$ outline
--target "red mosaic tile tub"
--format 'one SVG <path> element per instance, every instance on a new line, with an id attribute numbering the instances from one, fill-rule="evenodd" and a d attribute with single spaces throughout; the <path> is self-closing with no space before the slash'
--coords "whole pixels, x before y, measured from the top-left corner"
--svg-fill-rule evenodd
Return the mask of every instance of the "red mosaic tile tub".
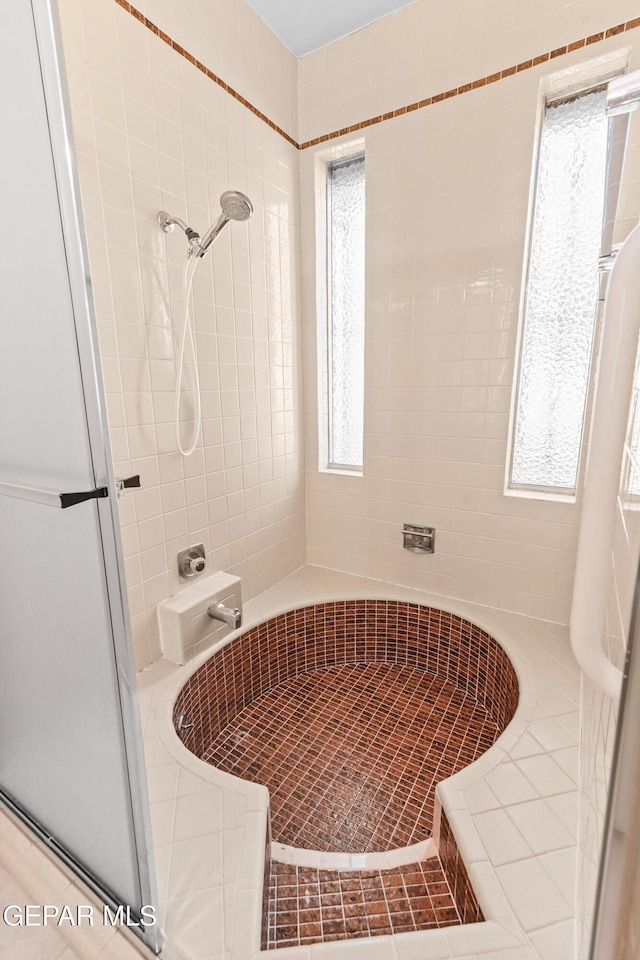
<path id="1" fill-rule="evenodd" d="M 433 830 L 434 798 L 436 783 L 468 765 L 490 747 L 511 720 L 518 702 L 518 679 L 505 651 L 487 632 L 456 615 L 430 607 L 397 601 L 359 600 L 324 603 L 284 613 L 245 632 L 216 653 L 194 672 L 182 689 L 174 706 L 174 724 L 182 713 L 194 727 L 181 732 L 182 743 L 198 757 L 226 771 L 269 787 L 272 839 L 292 846 L 337 852 L 379 852 L 407 846 L 429 838 Z M 482 917 L 445 817 L 441 821 L 437 883 L 446 883 L 455 909 L 450 913 L 420 914 L 420 905 L 410 905 L 412 929 L 478 920 Z M 273 864 L 271 871 L 268 947 L 332 938 L 321 919 L 292 921 L 293 895 L 281 898 L 273 891 L 293 889 L 301 881 L 296 870 Z M 355 905 L 331 903 L 344 914 L 344 936 L 371 936 L 388 930 L 388 920 L 372 920 L 364 910 L 358 932 L 345 920 Z M 373 875 L 363 874 L 358 882 L 374 884 Z M 382 873 L 375 883 L 387 883 Z"/>
<path id="2" fill-rule="evenodd" d="M 396 601 L 361 600 L 325 603 L 284 613 L 247 631 L 210 658 L 190 677 L 177 698 L 173 720 L 183 713 L 194 726 L 181 734 L 183 742 L 195 755 L 224 770 L 269 786 L 274 839 L 306 848 L 362 852 L 391 849 L 423 840 L 431 834 L 435 784 L 473 761 L 497 739 L 515 712 L 519 692 L 515 672 L 504 650 L 486 631 L 447 611 Z"/>
<path id="3" fill-rule="evenodd" d="M 187 713 L 196 725 L 183 736 L 183 743 L 198 756 L 204 745 L 246 706 L 263 693 L 289 678 L 318 668 L 350 663 L 385 663 L 415 667 L 449 680 L 482 703 L 502 732 L 514 714 L 518 699 L 518 682 L 506 652 L 485 630 L 447 611 L 404 602 L 372 600 L 355 600 L 318 604 L 284 613 L 247 631 L 206 661 L 187 681 L 175 703 L 174 720 L 181 713 Z"/>

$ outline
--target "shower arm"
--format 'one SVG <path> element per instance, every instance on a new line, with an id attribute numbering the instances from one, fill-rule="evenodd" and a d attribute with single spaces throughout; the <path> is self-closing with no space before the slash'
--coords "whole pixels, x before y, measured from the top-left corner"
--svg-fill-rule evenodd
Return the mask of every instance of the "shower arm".
<path id="1" fill-rule="evenodd" d="M 190 245 L 190 254 L 198 256 L 202 256 L 204 251 L 201 245 L 199 234 L 191 228 L 184 221 L 177 217 L 171 215 L 164 211 L 160 211 L 157 217 L 157 221 L 164 233 L 172 233 L 176 225 L 181 228 L 186 235 Z"/>

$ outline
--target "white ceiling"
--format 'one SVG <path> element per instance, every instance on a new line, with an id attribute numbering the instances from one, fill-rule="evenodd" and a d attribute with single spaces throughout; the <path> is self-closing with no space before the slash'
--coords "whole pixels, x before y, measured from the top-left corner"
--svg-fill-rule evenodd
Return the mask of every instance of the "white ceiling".
<path id="1" fill-rule="evenodd" d="M 301 57 L 357 30 L 415 1 L 411 0 L 247 0 L 250 5 L 297 58 Z"/>

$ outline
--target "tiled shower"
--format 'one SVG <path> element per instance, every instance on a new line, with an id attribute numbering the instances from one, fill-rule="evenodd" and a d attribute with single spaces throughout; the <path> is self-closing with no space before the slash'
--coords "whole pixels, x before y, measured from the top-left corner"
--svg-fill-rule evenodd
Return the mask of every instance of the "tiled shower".
<path id="1" fill-rule="evenodd" d="M 248 599 L 301 565 L 305 557 L 299 256 L 298 151 L 263 121 L 118 4 L 61 4 L 63 35 L 70 88 L 115 467 L 118 475 L 141 474 L 140 496 L 121 499 L 121 526 L 137 667 L 142 668 L 160 655 L 155 606 L 178 589 L 175 554 L 191 543 L 204 542 L 211 570 L 229 570 L 242 576 Z M 257 212 L 245 227 L 221 237 L 197 273 L 194 284 L 195 314 L 202 373 L 203 445 L 187 460 L 176 451 L 173 420 L 174 366 L 170 311 L 179 313 L 184 237 L 163 235 L 155 219 L 163 208 L 188 220 L 204 234 L 219 196 L 230 184 L 249 195 Z M 233 31 L 240 11 L 252 24 L 241 27 L 261 53 L 252 57 L 250 44 L 235 44 L 244 65 L 231 58 L 222 78 L 230 85 L 237 83 L 266 113 L 277 102 L 272 120 L 289 126 L 293 116 L 295 60 L 275 43 L 270 31 L 242 4 L 232 11 L 222 6 L 199 11 L 209 22 L 198 23 L 187 15 L 172 39 L 205 61 L 218 62 L 222 21 Z M 238 75 L 251 70 L 254 79 L 241 85 Z"/>
<path id="2" fill-rule="evenodd" d="M 309 562 L 490 605 L 558 622 L 568 620 L 579 513 L 574 505 L 502 496 L 539 79 L 542 74 L 624 45 L 633 49 L 634 30 L 603 36 L 630 11 L 584 11 L 580 3 L 521 23 L 513 16 L 496 35 L 496 3 L 481 9 L 481 29 L 470 31 L 471 17 L 433 22 L 421 2 L 297 62 L 246 5 L 176 18 L 176 33 L 158 37 L 152 9 L 146 24 L 115 0 L 105 0 L 81 11 L 70 1 L 60 5 L 116 469 L 142 475 L 142 491 L 122 503 L 122 529 L 138 667 L 151 662 L 159 653 L 154 607 L 177 587 L 172 561 L 177 550 L 200 539 L 211 552 L 211 567 L 239 573 L 251 597 L 302 564 L 306 531 Z M 367 134 L 367 356 L 365 476 L 335 477 L 317 470 L 313 158 L 330 132 L 348 131 L 352 139 Z M 259 214 L 243 229 L 222 237 L 195 281 L 196 321 L 204 371 L 204 444 L 189 461 L 174 451 L 172 431 L 173 347 L 169 334 L 170 310 L 179 303 L 183 247 L 177 237 L 160 235 L 155 218 L 158 208 L 187 213 L 189 222 L 205 225 L 228 183 L 248 193 Z M 240 63 L 216 60 L 226 21 L 261 50 L 242 82 L 235 80 Z M 438 552 L 428 565 L 402 550 L 399 529 L 408 520 L 438 528 Z M 461 56 L 425 63 L 415 50 L 424 42 L 441 51 L 460 43 Z M 622 191 L 620 235 L 632 224 L 636 205 L 633 182 Z M 323 141 L 299 153 L 274 126 L 301 142 Z M 259 80 L 268 54 L 273 57 L 269 86 Z M 418 92 L 433 89 L 435 103 L 419 106 Z M 360 131 L 359 122 L 397 113 Z M 219 63 L 213 80 L 200 68 Z M 298 90 L 298 124 L 290 107 Z"/>
<path id="3" fill-rule="evenodd" d="M 640 16 L 629 0 L 516 5 L 510 0 L 459 1 L 437 8 L 423 0 L 297 61 L 244 1 L 58 0 L 115 473 L 141 476 L 141 488 L 118 501 L 136 667 L 140 671 L 161 657 L 156 606 L 180 589 L 174 556 L 191 543 L 203 542 L 209 567 L 242 577 L 244 601 L 256 598 L 306 563 L 563 625 L 568 624 L 581 504 L 504 495 L 504 484 L 530 185 L 542 77 L 622 49 L 631 70 L 640 66 Z M 316 171 L 337 146 L 365 141 L 367 182 L 365 444 L 363 476 L 340 475 L 318 468 Z M 254 204 L 254 218 L 222 235 L 195 275 L 194 295 L 203 402 L 202 444 L 188 460 L 176 453 L 173 422 L 174 318 L 180 313 L 183 237 L 162 234 L 155 216 L 167 209 L 204 232 L 228 188 L 244 191 Z M 615 710 L 583 681 L 581 829 L 578 898 L 581 960 L 586 954 L 615 724 Z M 633 595 L 629 571 L 638 559 L 635 505 L 622 495 L 606 632 L 618 654 Z M 638 124 L 633 121 L 614 240 L 623 241 L 639 214 Z M 437 528 L 437 551 L 428 558 L 402 550 L 401 529 L 406 521 Z"/>

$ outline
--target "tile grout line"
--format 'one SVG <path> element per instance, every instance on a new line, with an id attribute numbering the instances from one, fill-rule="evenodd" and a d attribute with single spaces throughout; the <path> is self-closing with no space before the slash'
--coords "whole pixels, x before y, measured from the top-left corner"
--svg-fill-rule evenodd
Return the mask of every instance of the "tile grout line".
<path id="1" fill-rule="evenodd" d="M 576 41 L 486 76 L 382 114 L 304 142 L 298 146 L 301 150 L 380 123 L 464 94 L 530 69 L 541 64 L 609 38 L 626 32 L 640 26 L 640 17 L 638 17 Z"/>
<path id="2" fill-rule="evenodd" d="M 127 0 L 115 0 L 116 4 L 128 13 L 197 69 L 229 94 L 300 152 L 312 147 L 367 128 L 484 87 L 568 54 L 640 27 L 640 17 L 634 18 L 554 49 L 491 74 L 401 107 L 299 143 L 277 124 L 162 30 Z"/>
<path id="3" fill-rule="evenodd" d="M 363 678 L 357 681 L 356 700 L 362 708 L 357 713 L 365 728 L 375 721 L 370 709 L 379 698 L 376 693 L 386 669 L 402 666 L 412 675 L 416 670 L 418 662 L 422 661 L 422 671 L 418 668 L 416 676 L 421 674 L 429 690 L 422 689 L 418 710 L 420 714 L 428 702 L 440 700 L 440 707 L 448 714 L 454 708 L 449 691 L 445 696 L 445 703 L 433 689 L 437 677 L 429 671 L 434 645 L 439 646 L 448 636 L 447 649 L 450 643 L 458 652 L 455 660 L 462 673 L 455 669 L 448 683 L 461 684 L 468 695 L 477 690 L 478 673 L 482 673 L 492 664 L 493 681 L 487 704 L 480 704 L 482 714 L 489 709 L 484 725 L 482 715 L 474 719 L 475 709 L 467 715 L 465 725 L 469 722 L 476 735 L 485 724 L 489 742 L 493 740 L 497 726 L 492 709 L 505 718 L 510 709 L 505 699 L 514 681 L 502 676 L 497 659 L 499 649 L 488 634 L 454 617 L 444 616 L 438 610 L 413 605 L 361 602 L 319 604 L 284 615 L 261 629 L 271 638 L 272 654 L 258 665 L 261 672 L 272 683 L 279 684 L 282 680 L 297 677 L 296 683 L 303 686 L 291 701 L 287 716 L 300 713 L 301 705 L 310 697 L 315 701 L 316 697 L 310 689 L 306 692 L 304 686 L 311 679 L 297 673 L 302 667 L 319 669 L 327 659 L 333 664 L 332 670 L 341 673 L 352 671 L 356 665 L 350 658 L 363 659 L 358 665 L 363 668 L 369 657 L 381 656 L 390 658 L 385 667 L 380 661 L 368 663 L 368 669 L 375 671 L 379 679 L 373 684 L 370 679 L 365 685 L 367 703 L 361 699 Z M 281 796 L 285 806 L 280 812 L 287 824 L 295 825 L 305 846 L 313 830 L 311 823 L 321 826 L 317 819 L 318 812 L 310 801 L 313 793 L 313 776 L 309 780 L 305 777 L 296 791 L 298 795 L 295 804 Z M 191 679 L 183 690 L 183 706 L 188 701 L 199 716 L 201 710 L 196 703 L 208 702 L 215 689 L 215 670 L 202 667 Z M 384 804 L 378 830 L 383 829 L 380 837 L 366 836 L 369 824 L 360 840 L 379 842 L 389 826 L 385 818 L 387 806 L 395 806 L 399 802 L 412 821 L 427 819 L 430 806 L 421 798 L 412 804 L 413 813 L 392 788 Z M 222 723 L 227 724 L 232 717 L 227 715 L 228 704 L 220 704 L 219 698 L 231 695 L 225 685 L 226 694 L 220 690 L 216 699 L 222 711 L 215 724 L 204 733 L 204 740 L 189 745 L 190 749 L 216 763 L 224 760 L 212 747 L 210 737 L 217 738 Z M 234 737 L 241 733 L 245 762 L 262 762 L 261 753 L 251 749 L 244 736 L 259 722 L 253 708 L 241 696 L 234 709 L 242 703 L 249 712 L 239 726 Z M 264 645 L 257 643 L 258 634 L 251 630 L 237 651 L 236 668 L 225 660 L 223 675 L 235 672 L 246 659 L 250 650 L 259 651 Z M 465 748 L 458 735 L 451 731 L 451 737 L 445 736 L 445 743 L 455 756 L 469 763 L 474 759 L 476 751 Z M 292 661 L 290 646 L 299 631 L 309 628 L 312 623 L 316 641 L 307 642 Z M 356 812 L 358 822 L 365 811 L 360 809 L 360 796 L 342 813 L 351 819 Z M 420 765 L 422 774 L 431 782 L 437 781 L 437 769 L 430 763 Z M 349 758 L 362 740 L 362 733 L 343 743 Z M 404 771 L 409 759 L 402 750 L 395 749 L 393 762 Z M 328 761 L 322 750 L 317 756 L 322 771 L 314 770 L 314 777 L 326 773 Z M 394 699 L 399 712 L 403 713 L 406 681 Z M 374 739 L 376 744 L 388 742 L 389 730 L 381 728 Z M 361 634 L 359 643 L 351 633 L 357 618 L 361 618 Z M 261 697 L 261 683 L 249 683 L 254 697 Z M 293 773 L 288 763 L 281 759 L 285 780 Z M 478 647 L 478 656 L 471 660 L 468 655 L 470 643 Z M 238 675 L 231 684 L 233 690 L 232 701 L 236 701 L 239 695 L 237 687 Z M 271 744 L 278 756 L 282 745 L 281 735 Z M 330 703 L 334 702 L 335 690 L 330 690 L 331 686 L 324 691 Z M 230 762 L 235 763 L 236 748 L 231 744 Z M 322 733 L 314 732 L 314 741 L 319 744 Z M 272 687 L 267 697 L 273 697 L 276 688 Z M 331 823 L 328 834 L 333 834 L 335 825 Z M 337 703 L 329 712 L 337 709 L 341 712 Z M 496 671 L 500 679 L 496 686 Z M 234 644 L 227 649 L 233 653 Z M 300 758 L 292 766 L 299 766 Z M 376 807 L 382 798 L 378 796 Z M 397 718 L 392 722 L 397 726 Z M 484 738 L 480 737 L 479 746 Z M 348 757 L 342 760 L 348 763 Z"/>
<path id="4" fill-rule="evenodd" d="M 426 874 L 422 864 L 386 870 L 361 871 L 313 870 L 311 878 L 308 868 L 271 864 L 269 885 L 270 897 L 266 939 L 263 943 L 263 950 L 322 942 L 331 942 L 388 935 L 395 933 L 461 925 L 463 921 L 461 911 L 455 900 L 452 887 L 442 863 L 438 858 L 437 865 L 431 864 Z M 312 898 L 313 903 L 304 903 L 303 896 Z"/>
<path id="5" fill-rule="evenodd" d="M 312 782 L 304 781 L 304 798 L 299 794 L 294 805 L 295 809 L 285 815 L 284 819 L 280 804 L 287 794 L 286 782 L 292 774 L 291 770 L 283 779 L 281 774 L 278 784 L 278 788 L 272 798 L 273 807 L 272 814 L 279 825 L 279 830 L 287 831 L 290 825 L 295 827 L 295 836 L 289 836 L 288 841 L 299 845 L 301 839 L 300 834 L 306 832 L 310 816 L 317 816 L 318 812 L 315 805 L 306 802 L 309 798 L 313 799 L 317 790 L 316 781 L 324 782 L 323 796 L 339 793 L 339 778 L 337 781 L 332 768 L 333 762 L 331 756 L 326 757 L 322 756 L 322 769 L 314 765 L 313 774 L 316 779 Z M 462 735 L 462 743 L 467 737 L 461 733 L 467 728 L 461 710 L 461 705 L 456 705 L 452 697 L 452 691 L 446 688 L 442 690 L 443 695 L 446 689 L 446 704 L 441 705 L 448 719 L 444 730 L 439 722 L 436 730 L 441 731 L 445 744 L 445 754 L 450 749 L 447 745 L 452 742 L 457 744 L 457 737 L 448 735 L 454 733 L 456 729 L 448 730 L 449 725 L 453 724 L 453 728 L 458 727 L 458 735 Z M 257 707 L 252 713 L 252 720 L 250 724 L 243 721 L 232 731 L 230 743 L 232 751 L 239 731 L 258 728 L 264 733 L 265 727 L 265 722 L 258 723 L 260 711 Z M 394 810 L 400 801 L 402 809 L 398 815 L 394 815 L 393 820 L 403 824 L 404 811 L 406 804 L 406 798 L 403 799 L 397 795 L 397 791 L 392 789 L 385 798 L 385 812 L 390 807 Z M 250 742 L 243 742 L 244 755 L 243 760 L 243 767 L 248 770 L 255 760 L 261 761 L 265 755 L 269 756 L 269 751 L 251 749 Z M 394 750 L 392 763 L 397 769 L 397 776 L 401 779 L 400 771 L 404 772 L 410 763 L 415 769 L 416 759 L 412 761 L 410 757 L 398 756 L 398 750 Z M 227 749 L 220 744 L 222 752 L 207 750 L 204 754 L 210 762 L 225 763 L 224 758 Z M 349 746 L 349 757 L 342 762 L 349 763 L 349 759 L 352 755 L 359 757 L 362 747 L 362 738 L 365 732 L 364 728 L 354 744 Z M 431 807 L 431 802 L 426 804 L 426 797 L 416 798 L 415 808 L 419 808 L 424 813 L 417 817 L 421 823 L 423 818 Z M 343 676 L 345 669 L 344 665 L 339 667 L 329 687 L 344 684 Z M 353 820 L 353 812 L 358 809 L 357 796 L 349 805 L 349 809 L 342 811 L 341 815 Z M 414 678 L 417 685 L 419 687 L 420 672 L 413 668 L 405 668 L 409 677 Z M 270 765 L 270 772 L 266 780 L 272 782 L 276 773 L 281 768 L 277 762 L 274 766 Z M 436 678 L 426 675 L 428 686 L 428 692 L 434 690 Z M 424 703 L 424 690 L 420 690 L 419 705 L 416 716 L 421 715 L 421 708 Z M 299 734 L 291 732 L 291 749 L 294 750 L 298 741 Z M 432 770 L 431 775 L 427 774 L 428 782 L 433 783 L 437 778 L 437 770 Z M 456 744 L 451 759 L 455 766 L 454 755 L 458 756 L 460 752 Z M 385 689 L 384 678 L 380 677 L 379 689 Z M 493 734 L 489 739 L 493 739 L 498 728 L 491 723 Z M 383 669 L 383 665 L 375 664 L 376 673 Z M 409 682 L 406 675 L 401 681 L 405 686 Z M 293 776 L 293 782 L 298 784 L 298 778 Z M 384 739 L 387 745 L 389 731 Z M 334 698 L 330 695 L 329 702 L 333 703 Z M 414 742 L 410 736 L 407 743 Z M 409 819 L 414 820 L 415 818 L 409 815 Z M 372 839 L 376 840 L 375 831 Z M 475 758 L 475 748 L 472 752 Z M 265 783 L 264 778 L 258 778 Z M 409 724 L 408 731 L 413 725 Z M 368 667 L 375 667 L 371 663 Z M 300 806 L 306 807 L 303 811 Z M 271 712 L 267 710 L 266 716 Z M 275 691 L 271 691 L 272 697 Z M 306 683 L 310 682 L 307 677 Z M 374 684 L 370 682 L 369 687 Z M 303 677 L 299 677 L 299 682 Z M 227 727 L 227 737 L 229 732 Z M 385 763 L 389 763 L 388 758 Z M 429 821 L 432 816 L 428 816 Z M 228 766 L 224 767 L 229 770 Z M 424 718 L 421 722 L 425 722 Z"/>

